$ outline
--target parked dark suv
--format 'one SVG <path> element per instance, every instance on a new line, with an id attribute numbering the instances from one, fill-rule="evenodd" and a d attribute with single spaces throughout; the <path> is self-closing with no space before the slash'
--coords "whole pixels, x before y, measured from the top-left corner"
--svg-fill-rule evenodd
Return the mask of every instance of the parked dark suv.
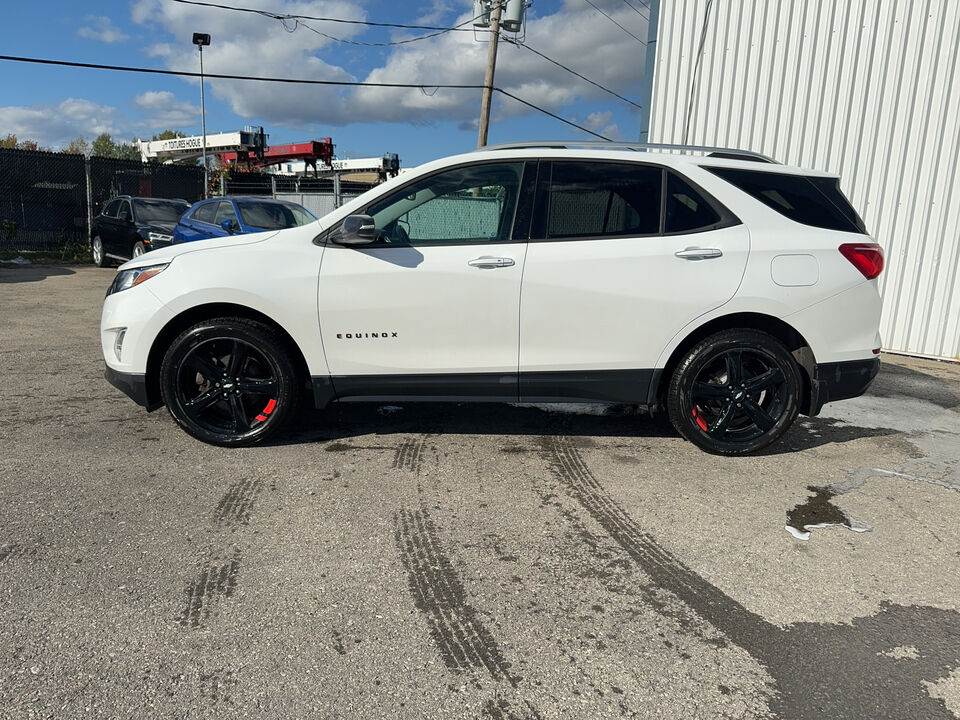
<path id="1" fill-rule="evenodd" d="M 120 196 L 107 202 L 102 212 L 92 221 L 91 248 L 94 264 L 103 268 L 112 261 L 125 261 L 139 256 L 150 250 L 172 244 L 173 229 L 180 217 L 191 205 L 184 200 Z"/>

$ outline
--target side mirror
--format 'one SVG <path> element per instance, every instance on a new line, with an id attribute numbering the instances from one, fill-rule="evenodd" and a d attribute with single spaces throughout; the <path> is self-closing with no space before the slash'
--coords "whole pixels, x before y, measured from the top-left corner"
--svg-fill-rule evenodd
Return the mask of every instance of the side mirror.
<path id="1" fill-rule="evenodd" d="M 122 210 L 118 216 L 121 221 L 130 222 L 131 220 L 131 214 L 126 210 Z"/>
<path id="2" fill-rule="evenodd" d="M 331 235 L 330 239 L 337 244 L 346 245 L 361 245 L 373 243 L 376 238 L 376 227 L 374 219 L 367 215 L 351 215 L 344 220 L 339 230 Z"/>
<path id="3" fill-rule="evenodd" d="M 228 219 L 221 222 L 220 225 L 222 229 L 232 236 L 236 229 L 234 221 Z"/>

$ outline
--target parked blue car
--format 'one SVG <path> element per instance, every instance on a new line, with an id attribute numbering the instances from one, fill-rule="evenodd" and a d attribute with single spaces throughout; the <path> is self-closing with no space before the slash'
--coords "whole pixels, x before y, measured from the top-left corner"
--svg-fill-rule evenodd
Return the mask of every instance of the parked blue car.
<path id="1" fill-rule="evenodd" d="M 224 236 L 290 228 L 308 224 L 318 220 L 313 214 L 297 203 L 261 197 L 221 197 L 196 202 L 180 219 L 173 232 L 173 243 L 189 242 Z"/>

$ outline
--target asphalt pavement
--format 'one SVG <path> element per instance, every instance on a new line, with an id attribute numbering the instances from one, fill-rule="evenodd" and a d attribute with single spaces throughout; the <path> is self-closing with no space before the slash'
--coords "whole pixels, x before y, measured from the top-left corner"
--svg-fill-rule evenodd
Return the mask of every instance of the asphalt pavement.
<path id="1" fill-rule="evenodd" d="M 866 397 L 826 406 L 820 418 L 801 418 L 782 441 L 759 456 L 731 459 L 705 455 L 668 428 L 629 408 L 543 408 L 496 405 L 351 404 L 306 413 L 290 431 L 268 445 L 232 450 L 203 445 L 180 431 L 163 409 L 149 415 L 104 381 L 97 329 L 102 299 L 115 271 L 83 266 L 0 266 L 0 718 L 869 718 L 960 718 L 960 365 L 884 354 L 881 373 Z"/>

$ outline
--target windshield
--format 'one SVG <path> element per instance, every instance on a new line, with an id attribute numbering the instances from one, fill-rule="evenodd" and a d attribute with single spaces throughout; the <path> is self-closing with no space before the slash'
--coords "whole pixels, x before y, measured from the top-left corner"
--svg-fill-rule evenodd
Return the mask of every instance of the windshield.
<path id="1" fill-rule="evenodd" d="M 189 208 L 189 204 L 183 201 L 179 201 L 156 199 L 136 199 L 134 202 L 136 219 L 142 223 L 162 222 L 167 223 L 176 223 L 183 214 Z"/>
<path id="2" fill-rule="evenodd" d="M 268 202 L 253 200 L 238 200 L 237 205 L 244 225 L 267 230 L 275 230 L 301 226 L 313 222 L 317 219 L 301 206 L 291 203 Z"/>

